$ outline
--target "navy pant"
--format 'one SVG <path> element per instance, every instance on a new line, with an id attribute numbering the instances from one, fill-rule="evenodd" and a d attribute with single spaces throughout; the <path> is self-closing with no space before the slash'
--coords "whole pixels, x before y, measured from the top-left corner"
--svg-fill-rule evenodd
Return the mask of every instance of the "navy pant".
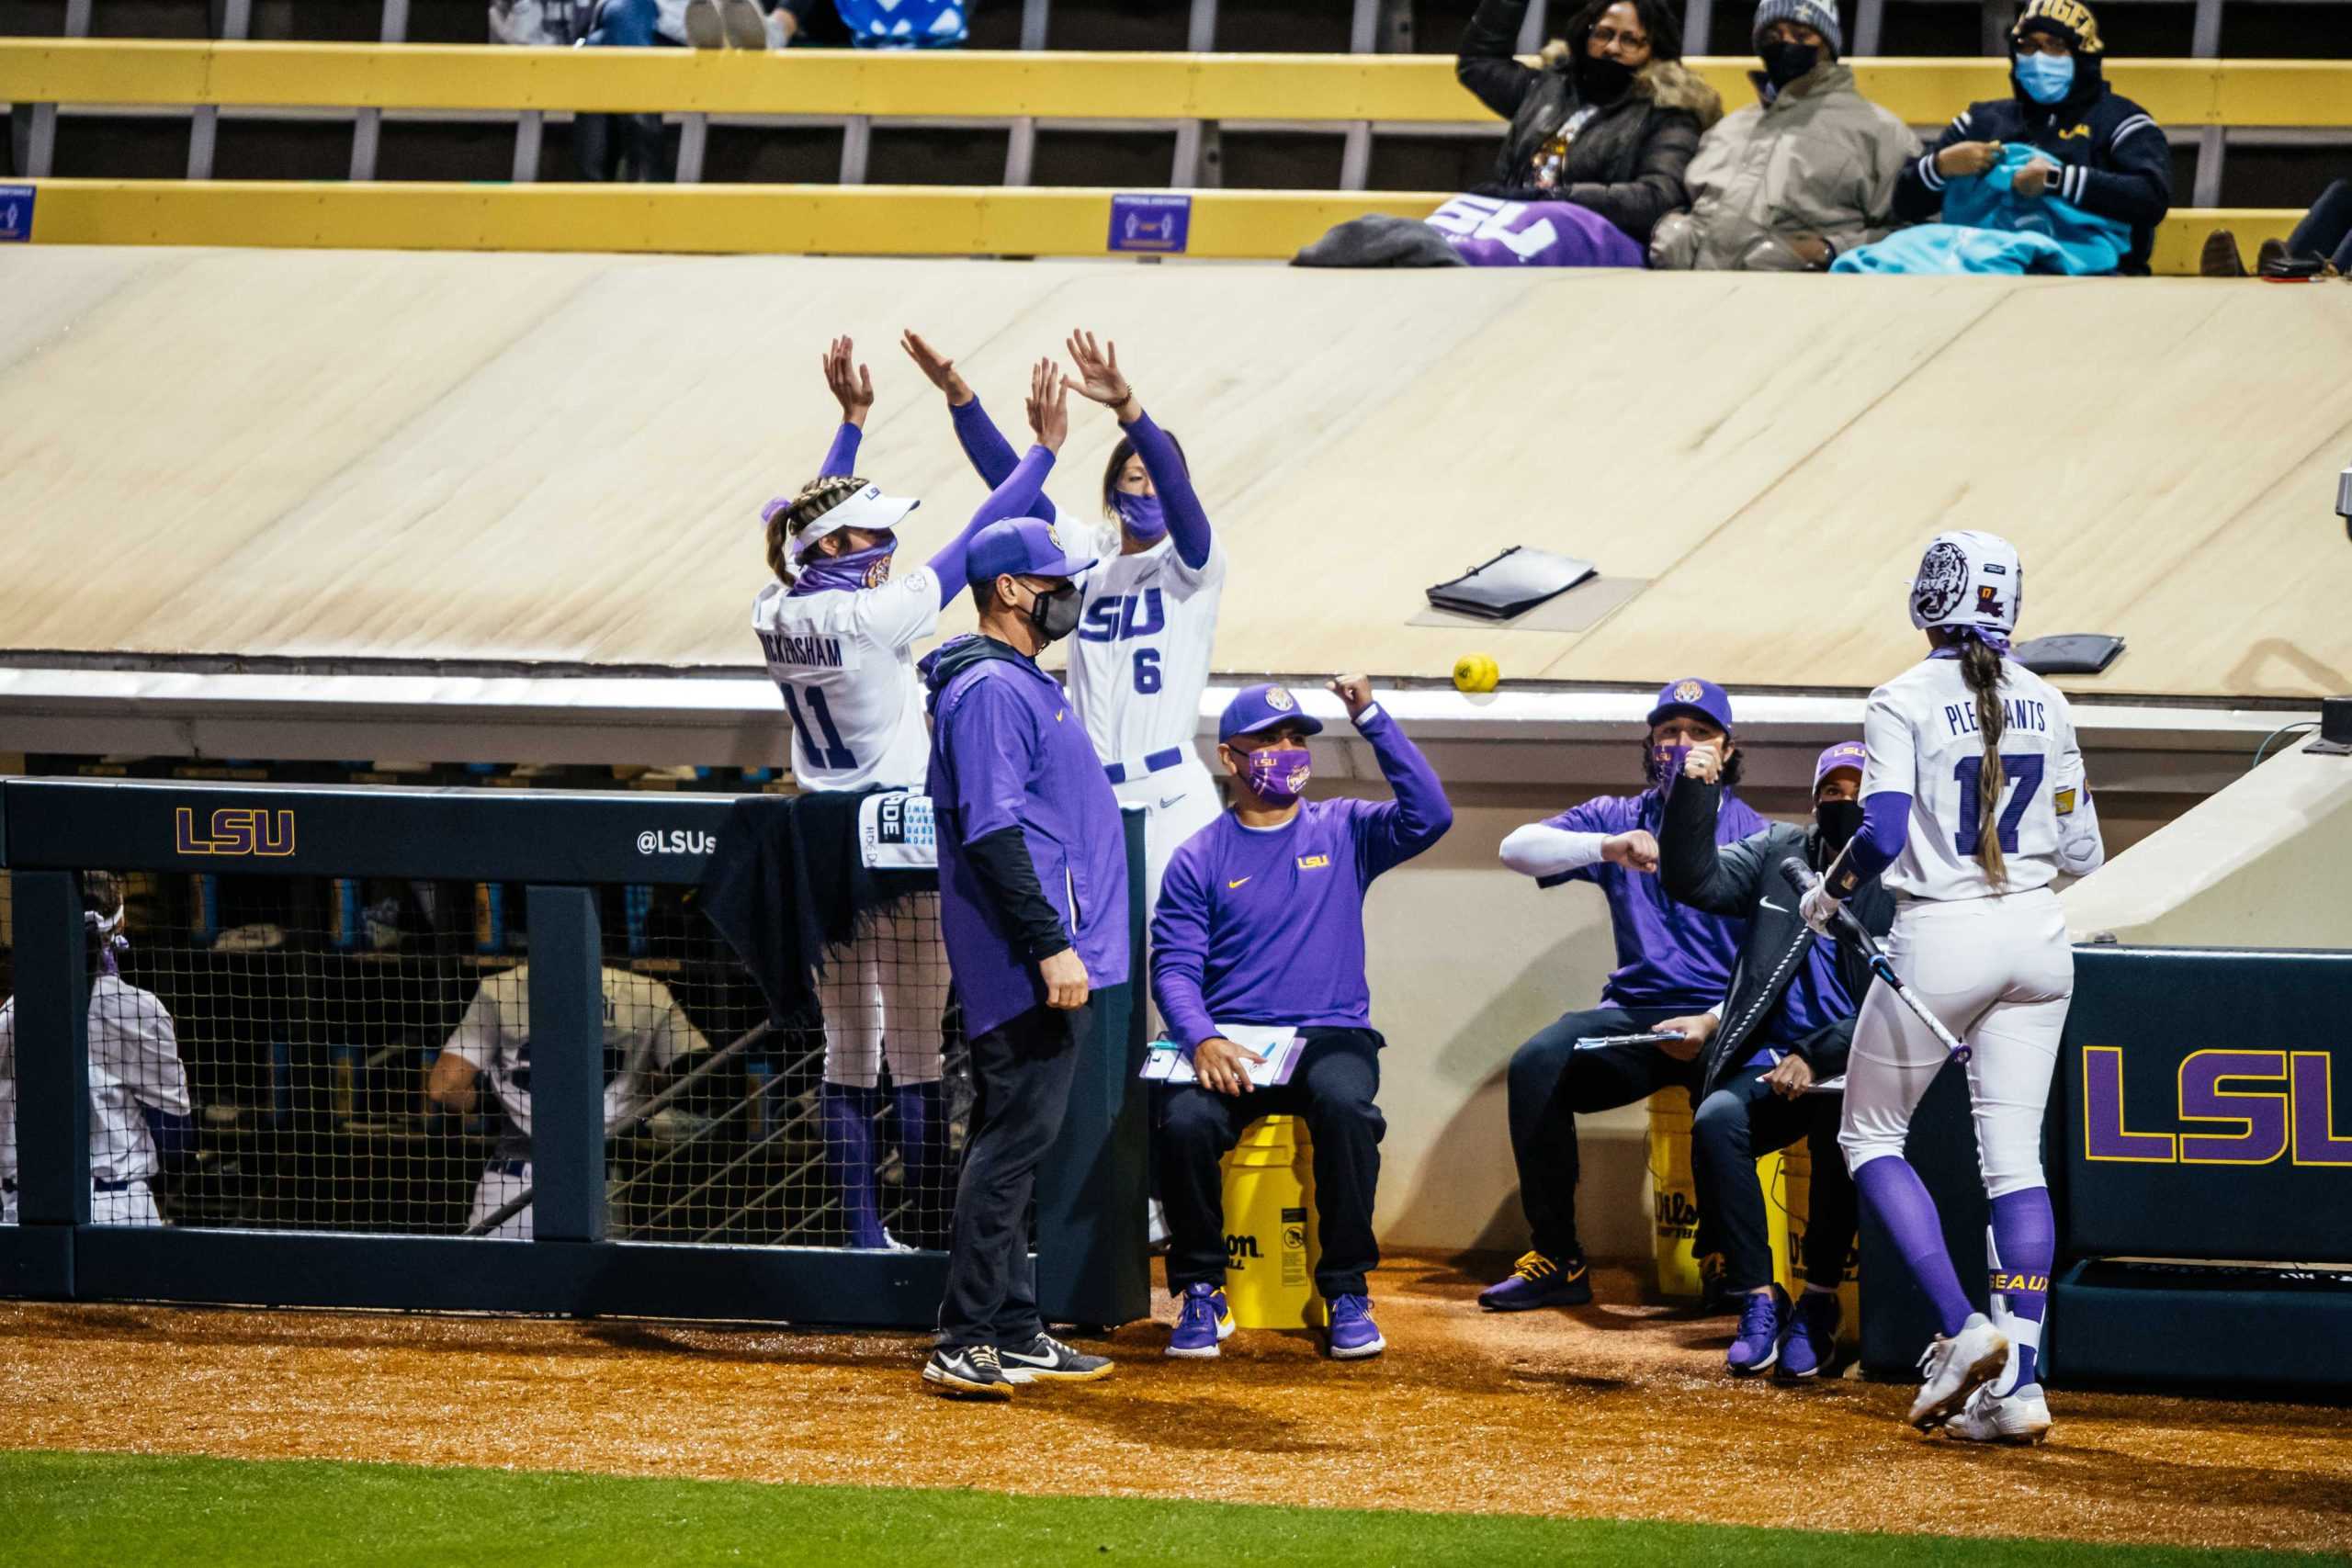
<path id="1" fill-rule="evenodd" d="M 1026 1347 L 1042 1332 L 1029 1241 L 1030 1212 L 1037 1168 L 1061 1130 L 1074 1077 L 1078 1041 L 1087 1034 L 1090 1008 L 1058 1011 L 1040 1005 L 968 1043 L 974 1100 L 952 1222 L 946 1282 L 940 1314 L 938 1342 L 943 1348 L 962 1348 L 986 1344 L 1005 1348 Z"/>
<path id="2" fill-rule="evenodd" d="M 2352 180 L 2338 179 L 2329 185 L 2290 236 L 2288 249 L 2290 254 L 2320 256 L 2330 260 L 2340 273 L 2352 274 Z"/>
<path id="3" fill-rule="evenodd" d="M 1694 1115 L 1691 1158 L 1699 1207 L 1713 1244 L 1724 1256 L 1724 1283 L 1733 1291 L 1755 1290 L 1772 1282 L 1767 1202 L 1753 1162 L 1762 1155 L 1806 1139 L 1811 1151 L 1812 1177 L 1803 1255 L 1808 1283 L 1835 1287 L 1840 1280 L 1855 1243 L 1857 1193 L 1838 1143 L 1840 1100 L 1836 1095 L 1778 1096 L 1762 1081 L 1769 1066 L 1750 1065 L 1706 1098 Z"/>
<path id="4" fill-rule="evenodd" d="M 661 116 L 583 114 L 574 116 L 572 134 L 576 164 L 582 178 L 600 182 L 627 177 L 639 183 L 665 179 L 666 145 Z M 645 48 L 670 43 L 655 31 L 660 11 L 655 0 L 602 0 L 592 15 L 592 28 L 582 39 L 586 47 Z"/>
<path id="5" fill-rule="evenodd" d="M 1168 1089 L 1160 1101 L 1159 1149 L 1162 1201 L 1170 1234 L 1166 1270 L 1171 1293 L 1197 1281 L 1222 1285 L 1227 1262 L 1220 1162 L 1250 1123 L 1271 1113 L 1299 1116 L 1311 1137 L 1316 1206 L 1321 1246 L 1316 1274 L 1317 1289 L 1326 1299 L 1367 1292 L 1366 1275 L 1379 1262 L 1373 1217 L 1385 1121 L 1374 1102 L 1379 1082 L 1379 1034 L 1363 1029 L 1306 1029 L 1302 1055 L 1290 1082 L 1228 1098 L 1192 1084 Z"/>
<path id="6" fill-rule="evenodd" d="M 1575 1201 L 1580 1168 L 1575 1117 L 1639 1101 L 1671 1085 L 1696 1093 L 1699 1064 L 1678 1062 L 1652 1045 L 1576 1050 L 1577 1038 L 1644 1032 L 1668 1019 L 1701 1010 L 1692 1009 L 1627 1009 L 1607 1007 L 1566 1014 L 1527 1041 L 1513 1055 L 1508 1070 L 1508 1117 L 1522 1204 L 1535 1249 L 1558 1261 L 1583 1258 L 1577 1234 Z"/>

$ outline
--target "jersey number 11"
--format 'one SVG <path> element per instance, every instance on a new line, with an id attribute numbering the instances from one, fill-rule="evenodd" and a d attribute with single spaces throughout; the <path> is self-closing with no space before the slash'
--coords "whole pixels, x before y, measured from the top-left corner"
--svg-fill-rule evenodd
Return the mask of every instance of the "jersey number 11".
<path id="1" fill-rule="evenodd" d="M 823 744 L 820 748 L 817 735 L 804 719 L 801 705 L 792 685 L 779 682 L 794 728 L 800 739 L 802 749 L 811 766 L 842 770 L 853 769 L 857 765 L 854 756 L 843 743 L 831 714 L 825 694 L 820 687 L 810 686 L 806 693 L 809 711 L 813 714 L 822 733 Z"/>

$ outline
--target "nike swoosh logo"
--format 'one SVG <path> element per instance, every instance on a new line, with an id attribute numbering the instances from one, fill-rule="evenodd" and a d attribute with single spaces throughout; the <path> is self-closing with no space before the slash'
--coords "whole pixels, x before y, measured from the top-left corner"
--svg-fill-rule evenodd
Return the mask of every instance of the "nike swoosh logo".
<path id="1" fill-rule="evenodd" d="M 1059 722 L 1063 721 L 1067 710 L 1057 710 L 1056 716 L 1056 721 Z"/>
<path id="2" fill-rule="evenodd" d="M 1184 793 L 1180 794 L 1159 800 L 1157 809 L 1164 810 L 1183 800 L 1186 796 Z"/>
<path id="3" fill-rule="evenodd" d="M 1762 908 L 1782 913 L 1788 913 L 1792 911 L 1773 902 L 1767 897 L 1759 899 Z"/>
<path id="4" fill-rule="evenodd" d="M 1250 876 L 1245 876 L 1241 878 L 1228 881 L 1227 886 L 1229 890 L 1238 887 L 1253 878 Z"/>

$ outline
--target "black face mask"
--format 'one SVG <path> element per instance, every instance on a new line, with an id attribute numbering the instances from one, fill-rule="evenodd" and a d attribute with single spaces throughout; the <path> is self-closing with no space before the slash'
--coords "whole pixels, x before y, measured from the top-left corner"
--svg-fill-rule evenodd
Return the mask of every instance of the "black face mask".
<path id="1" fill-rule="evenodd" d="M 1585 103 L 1595 105 L 1612 104 L 1624 96 L 1632 84 L 1634 69 L 1611 58 L 1579 55 L 1575 62 L 1575 75 L 1580 96 Z"/>
<path id="2" fill-rule="evenodd" d="M 1859 830 L 1864 820 L 1864 807 L 1859 800 L 1834 799 L 1817 802 L 1815 813 L 1825 859 L 1833 858 L 1841 852 Z"/>
<path id="3" fill-rule="evenodd" d="M 1775 89 L 1782 89 L 1810 73 L 1820 61 L 1819 46 L 1782 41 L 1776 41 L 1766 45 L 1758 51 L 1767 78 Z"/>
<path id="4" fill-rule="evenodd" d="M 1068 637 L 1078 626 L 1082 608 L 1080 592 L 1074 582 L 1052 592 L 1036 591 L 1028 608 L 1029 619 L 1042 644 L 1050 644 Z"/>

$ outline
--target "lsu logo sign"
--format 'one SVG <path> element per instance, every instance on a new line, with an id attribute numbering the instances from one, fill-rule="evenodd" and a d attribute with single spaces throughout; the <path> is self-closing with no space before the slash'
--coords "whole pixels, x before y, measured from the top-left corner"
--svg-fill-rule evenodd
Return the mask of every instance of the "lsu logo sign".
<path id="1" fill-rule="evenodd" d="M 2181 1061 L 2169 1111 L 2190 1131 L 2154 1131 L 2147 1125 L 2148 1110 L 2128 1111 L 2124 1100 L 2122 1047 L 2086 1046 L 2082 1055 L 2085 1157 L 2091 1161 L 2155 1164 L 2260 1166 L 2287 1157 L 2293 1166 L 2352 1168 L 2352 1136 L 2339 1135 L 2333 1123 L 2331 1057 L 2319 1051 L 2206 1049 L 2191 1053 Z"/>
<path id="2" fill-rule="evenodd" d="M 286 809 L 224 807 L 213 810 L 200 828 L 194 808 L 179 807 L 175 810 L 175 853 L 186 856 L 284 858 L 294 855 L 296 848 L 295 812 Z"/>

